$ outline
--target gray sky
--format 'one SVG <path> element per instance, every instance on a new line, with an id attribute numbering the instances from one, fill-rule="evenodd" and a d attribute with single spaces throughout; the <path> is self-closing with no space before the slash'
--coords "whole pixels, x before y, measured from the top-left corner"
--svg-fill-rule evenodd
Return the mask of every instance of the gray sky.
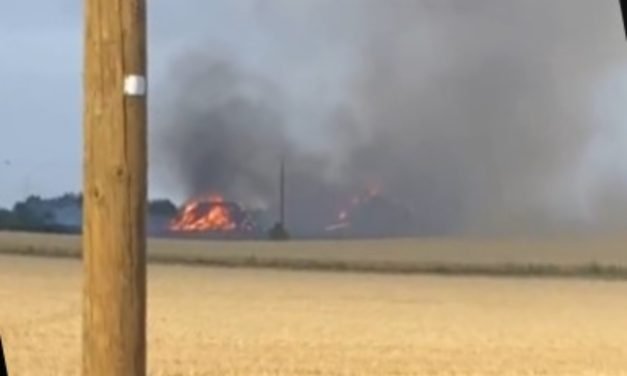
<path id="1" fill-rule="evenodd" d="M 75 190 L 80 180 L 77 170 L 80 162 L 80 130 L 79 126 L 80 98 L 79 75 L 80 59 L 79 9 L 69 2 L 53 1 L 17 1 L 3 3 L 0 7 L 0 123 L 1 135 L 0 140 L 0 177 L 0 205 L 7 205 L 29 192 L 51 193 L 66 190 Z"/>
<path id="2" fill-rule="evenodd" d="M 81 189 L 81 126 L 82 2 L 77 0 L 21 0 L 3 2 L 0 6 L 0 128 L 0 206 L 11 206 L 13 202 L 28 194 L 53 195 Z M 274 62 L 289 57 L 299 62 L 300 70 L 291 70 L 293 88 L 309 80 L 320 82 L 319 78 L 303 74 L 311 64 L 321 61 L 297 55 L 298 51 L 280 51 L 282 40 L 274 34 L 273 26 L 261 25 L 254 15 L 257 10 L 255 1 L 234 2 L 229 0 L 176 2 L 167 0 L 152 0 L 149 11 L 150 42 L 149 46 L 151 85 L 158 88 L 166 69 L 168 74 L 177 75 L 171 68 L 178 55 L 192 48 L 205 47 L 233 55 L 235 59 L 276 75 L 283 74 L 282 67 Z M 170 194 L 155 183 L 150 186 L 153 195 Z M 157 100 L 162 94 L 153 92 L 151 98 Z M 333 70 L 326 76 L 333 77 Z"/>
<path id="3" fill-rule="evenodd" d="M 358 20 L 372 22 L 366 14 L 352 17 L 351 6 L 361 3 L 355 0 L 335 1 L 240 0 L 184 1 L 154 0 L 150 2 L 150 62 L 153 106 L 152 113 L 158 114 L 158 101 L 168 96 L 165 82 L 176 76 L 176 58 L 190 51 L 216 51 L 230 56 L 241 64 L 279 81 L 292 100 L 292 107 L 302 120 L 295 133 L 310 136 L 320 120 L 316 116 L 325 105 L 331 109 L 345 88 L 346 71 L 359 57 L 350 44 L 361 27 L 351 25 Z M 81 189 L 81 45 L 82 39 L 81 0 L 21 0 L 3 2 L 0 11 L 0 206 L 7 206 L 29 194 L 52 195 Z M 590 106 L 596 106 L 605 124 L 605 136 L 601 135 L 593 157 L 586 161 L 592 166 L 608 166 L 614 171 L 627 171 L 627 147 L 626 112 L 622 103 L 627 103 L 627 72 L 624 56 L 627 46 L 619 24 L 618 0 L 553 0 L 563 9 L 560 13 L 564 18 L 555 19 L 555 28 L 559 30 L 561 20 L 571 17 L 581 21 L 581 36 L 590 40 L 601 54 L 619 56 L 620 63 L 609 68 L 590 93 Z M 460 5 L 468 2 L 437 0 L 431 2 L 436 12 L 439 6 L 455 8 L 461 18 L 469 10 Z M 526 17 L 521 19 L 529 29 L 529 46 L 543 38 L 532 31 L 537 28 Z M 179 193 L 160 186 L 158 181 L 151 181 L 152 195 L 171 194 L 175 196 Z M 523 4 L 535 0 L 500 0 Z M 445 38 L 471 37 L 452 33 Z M 588 175 L 594 175 L 599 168 L 588 168 Z M 550 22 L 539 14 L 538 22 Z M 329 12 L 330 7 L 339 7 L 339 12 Z M 385 30 L 380 30 L 378 35 L 385 39 Z M 309 107 L 316 110 L 303 117 Z M 598 46 L 598 40 L 607 40 L 606 44 Z M 395 4 L 407 4 L 413 1 L 399 1 Z M 502 25 L 511 26 L 507 20 Z"/>
<path id="4" fill-rule="evenodd" d="M 0 109 L 0 206 L 7 206 L 29 194 L 52 195 L 80 189 L 81 179 L 81 126 L 82 8 L 82 2 L 77 0 L 21 0 L 1 2 L 0 8 Z M 235 51 L 243 51 L 253 40 L 251 27 L 246 15 L 229 1 L 216 1 L 198 13 L 192 8 L 181 7 L 177 1 L 151 1 L 151 38 L 150 47 L 152 80 L 157 84 L 162 68 L 173 53 L 210 36 L 221 44 L 233 46 Z M 237 27 L 238 33 L 232 34 L 228 25 Z"/>

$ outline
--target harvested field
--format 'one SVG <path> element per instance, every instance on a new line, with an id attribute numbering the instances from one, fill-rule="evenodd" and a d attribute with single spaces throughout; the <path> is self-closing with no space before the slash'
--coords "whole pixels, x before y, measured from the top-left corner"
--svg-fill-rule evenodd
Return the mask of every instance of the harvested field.
<path id="1" fill-rule="evenodd" d="M 412 239 L 365 241 L 295 241 L 283 243 L 256 241 L 206 241 L 151 239 L 149 243 L 148 258 L 153 263 L 203 265 L 229 267 L 257 267 L 299 270 L 322 270 L 391 273 L 503 276 L 555 276 L 627 279 L 627 254 L 624 250 L 627 238 L 609 238 L 603 239 L 583 239 L 530 241 L 463 239 Z M 9 233 L 0 233 L 0 254 L 51 256 L 56 257 L 80 257 L 80 238 L 73 236 Z"/>
<path id="2" fill-rule="evenodd" d="M 483 278 L 331 273 L 248 269 L 205 268 L 176 265 L 151 265 L 149 269 L 149 366 L 151 375 L 545 375 L 559 376 L 598 375 L 627 376 L 627 332 L 622 327 L 627 315 L 627 282 L 560 279 Z M 76 260 L 59 258 L 0 256 L 0 330 L 5 342 L 10 371 L 15 375 L 77 375 L 80 357 L 80 263 Z"/>

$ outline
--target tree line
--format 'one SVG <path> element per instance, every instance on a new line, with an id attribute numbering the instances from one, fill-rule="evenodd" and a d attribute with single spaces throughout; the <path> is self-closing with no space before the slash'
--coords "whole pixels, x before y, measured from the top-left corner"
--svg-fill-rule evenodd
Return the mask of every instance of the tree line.
<path id="1" fill-rule="evenodd" d="M 82 208 L 83 198 L 81 194 L 66 193 L 60 196 L 46 199 L 36 195 L 32 195 L 21 201 L 16 202 L 11 209 L 0 208 L 0 231 L 50 232 L 59 233 L 80 233 L 82 221 Z M 153 216 L 171 218 L 177 214 L 178 208 L 172 201 L 165 199 L 149 200 L 148 207 L 148 215 Z"/>

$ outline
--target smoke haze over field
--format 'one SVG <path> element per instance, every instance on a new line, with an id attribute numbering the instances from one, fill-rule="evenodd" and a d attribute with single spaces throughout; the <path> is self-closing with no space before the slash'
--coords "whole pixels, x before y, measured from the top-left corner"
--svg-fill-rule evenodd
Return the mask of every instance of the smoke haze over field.
<path id="1" fill-rule="evenodd" d="M 617 157 L 602 159 L 599 150 L 626 148 L 627 140 L 603 143 L 627 135 L 623 128 L 616 126 L 618 115 L 602 117 L 612 100 L 597 102 L 606 81 L 625 67 L 625 43 L 617 1 L 562 0 L 460 1 L 379 0 L 251 1 L 239 5 L 268 39 L 252 62 L 209 43 L 182 51 L 173 65 L 177 73 L 161 84 L 154 154 L 164 162 L 158 176 L 191 197 L 215 190 L 242 201 L 275 206 L 279 155 L 288 154 L 289 219 L 299 226 L 318 226 L 328 222 L 342 196 L 376 183 L 386 195 L 407 204 L 416 217 L 416 234 L 501 233 L 539 234 L 565 230 L 612 230 L 627 226 L 627 174 Z"/>

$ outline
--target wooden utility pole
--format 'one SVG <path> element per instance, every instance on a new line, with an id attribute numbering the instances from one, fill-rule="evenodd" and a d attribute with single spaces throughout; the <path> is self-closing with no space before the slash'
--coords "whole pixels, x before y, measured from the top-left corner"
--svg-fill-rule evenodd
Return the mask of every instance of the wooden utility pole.
<path id="1" fill-rule="evenodd" d="M 146 19 L 146 0 L 84 0 L 86 23 L 84 67 L 84 148 L 83 257 L 84 272 L 83 303 L 83 344 L 82 371 L 84 376 L 142 376 L 146 374 L 146 273 L 145 250 L 146 246 L 145 223 L 147 192 L 147 176 Z"/>

